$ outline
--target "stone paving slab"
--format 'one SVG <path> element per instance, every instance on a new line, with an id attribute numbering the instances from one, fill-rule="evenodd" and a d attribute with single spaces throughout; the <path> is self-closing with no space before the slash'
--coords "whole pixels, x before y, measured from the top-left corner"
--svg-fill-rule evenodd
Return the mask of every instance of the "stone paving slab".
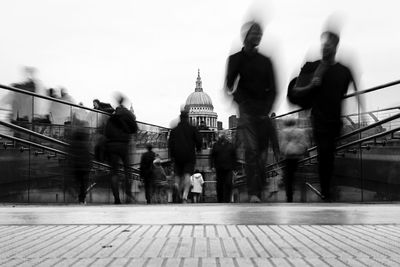
<path id="1" fill-rule="evenodd" d="M 381 266 L 400 266 L 400 204 L 297 204 L 262 204 L 256 205 L 244 204 L 162 205 L 100 205 L 96 206 L 58 205 L 0 205 L 0 266 L 211 266 Z"/>
<path id="2" fill-rule="evenodd" d="M 6 266 L 400 266 L 400 225 L 127 225 L 38 225 L 0 226 L 0 266 Z"/>

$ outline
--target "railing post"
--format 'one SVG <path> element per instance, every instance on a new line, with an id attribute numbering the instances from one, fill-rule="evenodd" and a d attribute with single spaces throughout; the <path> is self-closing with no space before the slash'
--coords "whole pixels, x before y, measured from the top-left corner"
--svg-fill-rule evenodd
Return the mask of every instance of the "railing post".
<path id="1" fill-rule="evenodd" d="M 31 158 L 32 152 L 30 148 L 32 147 L 29 144 L 29 148 L 28 165 L 28 180 L 27 191 L 27 195 L 28 203 L 30 203 L 30 195 L 31 169 L 32 168 L 31 163 Z M 31 130 L 34 131 L 34 96 L 32 96 L 32 100 L 31 115 Z M 31 141 L 31 134 L 29 134 L 29 141 Z"/>
<path id="2" fill-rule="evenodd" d="M 363 165 L 362 148 L 362 144 L 360 141 L 359 146 L 359 154 L 360 152 L 359 158 L 360 162 L 359 165 L 360 169 L 361 187 L 361 202 L 365 201 L 364 200 L 364 184 Z M 360 101 L 357 101 L 358 107 L 357 105 L 358 111 L 358 120 L 359 124 L 358 128 L 361 128 L 361 118 Z M 359 140 L 363 139 L 362 138 L 362 133 L 360 130 L 359 135 Z M 360 99 L 359 97 L 358 99 Z"/>

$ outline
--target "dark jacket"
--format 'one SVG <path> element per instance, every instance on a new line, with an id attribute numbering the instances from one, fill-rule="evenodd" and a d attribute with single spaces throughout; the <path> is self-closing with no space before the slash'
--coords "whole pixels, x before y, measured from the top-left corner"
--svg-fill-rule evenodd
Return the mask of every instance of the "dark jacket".
<path id="1" fill-rule="evenodd" d="M 91 165 L 91 159 L 89 139 L 89 134 L 83 130 L 79 129 L 74 130 L 69 141 L 70 142 L 69 151 L 70 158 L 72 166 L 76 171 L 85 171 L 89 172 Z"/>
<path id="2" fill-rule="evenodd" d="M 221 170 L 232 170 L 235 168 L 237 159 L 235 147 L 228 141 L 217 141 L 214 145 L 212 150 L 211 157 L 211 166 Z"/>
<path id="3" fill-rule="evenodd" d="M 111 116 L 108 120 L 105 127 L 105 135 L 108 142 L 129 142 L 131 134 L 137 133 L 138 128 L 134 114 L 124 107 L 120 105 Z"/>
<path id="4" fill-rule="evenodd" d="M 175 162 L 180 163 L 193 163 L 196 161 L 196 157 L 195 152 L 201 150 L 202 142 L 201 137 L 197 129 L 186 121 L 181 121 L 176 127 L 171 130 L 170 135 L 168 142 L 170 156 Z"/>
<path id="5" fill-rule="evenodd" d="M 267 57 L 257 52 L 251 53 L 247 53 L 243 50 L 230 56 L 227 63 L 226 84 L 229 90 L 233 90 L 233 87 L 236 80 L 239 77 L 237 89 L 234 93 L 234 99 L 238 104 L 241 111 L 253 115 L 268 115 L 275 100 L 276 95 L 275 72 L 271 60 Z"/>
<path id="6" fill-rule="evenodd" d="M 11 86 L 28 91 L 32 92 L 36 92 L 36 85 L 34 81 L 30 79 L 28 81 L 21 83 L 17 83 L 11 84 Z"/>
<path id="7" fill-rule="evenodd" d="M 354 82 L 351 70 L 338 62 L 337 63 L 328 67 L 322 76 L 321 85 L 315 89 L 315 94 L 311 111 L 313 118 L 322 123 L 331 122 L 340 126 L 341 122 L 342 106 L 342 101 L 348 90 L 349 85 Z M 313 62 L 313 64 L 318 66 L 320 61 Z"/>
<path id="8" fill-rule="evenodd" d="M 147 179 L 151 178 L 151 174 L 154 160 L 156 155 L 153 151 L 148 151 L 141 155 L 140 170 L 140 174 L 142 178 L 146 181 L 147 181 Z"/>
<path id="9" fill-rule="evenodd" d="M 99 102 L 99 106 L 98 108 L 94 108 L 105 112 L 106 112 L 110 114 L 111 114 L 115 111 L 114 109 L 109 103 Z"/>

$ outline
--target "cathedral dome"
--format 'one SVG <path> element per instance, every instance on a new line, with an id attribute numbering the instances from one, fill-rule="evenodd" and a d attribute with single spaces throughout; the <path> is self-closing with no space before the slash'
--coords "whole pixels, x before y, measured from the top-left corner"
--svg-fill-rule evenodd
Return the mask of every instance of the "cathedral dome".
<path id="1" fill-rule="evenodd" d="M 192 92 L 188 97 L 186 101 L 185 105 L 187 108 L 192 107 L 209 107 L 213 109 L 212 101 L 209 95 L 204 92 L 203 92 L 201 79 L 199 70 L 198 72 L 198 76 L 196 81 L 196 85 L 195 92 Z"/>
<path id="2" fill-rule="evenodd" d="M 189 114 L 189 123 L 194 126 L 198 127 L 203 130 L 213 130 L 213 131 L 217 130 L 217 121 L 218 115 L 213 110 L 214 108 L 212 104 L 212 101 L 209 95 L 203 92 L 202 83 L 200 75 L 200 70 L 198 70 L 198 78 L 197 76 L 195 91 L 190 94 L 187 98 L 185 105 L 185 110 L 187 110 Z"/>
<path id="3" fill-rule="evenodd" d="M 204 92 L 200 91 L 202 92 L 194 92 L 189 95 L 186 101 L 186 106 L 205 106 L 213 108 L 212 102 L 210 96 L 209 96 Z"/>

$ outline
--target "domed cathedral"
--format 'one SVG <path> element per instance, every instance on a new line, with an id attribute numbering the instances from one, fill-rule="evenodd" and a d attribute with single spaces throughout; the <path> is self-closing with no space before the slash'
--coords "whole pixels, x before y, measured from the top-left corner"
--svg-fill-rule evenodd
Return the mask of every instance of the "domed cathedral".
<path id="1" fill-rule="evenodd" d="M 210 96 L 203 92 L 202 83 L 200 75 L 200 70 L 198 70 L 198 76 L 196 82 L 196 86 L 195 91 L 190 94 L 186 100 L 185 109 L 189 111 L 189 122 L 193 125 L 198 127 L 201 129 L 209 129 L 215 131 L 217 130 L 217 119 L 218 115 L 213 111 L 214 109 Z"/>

